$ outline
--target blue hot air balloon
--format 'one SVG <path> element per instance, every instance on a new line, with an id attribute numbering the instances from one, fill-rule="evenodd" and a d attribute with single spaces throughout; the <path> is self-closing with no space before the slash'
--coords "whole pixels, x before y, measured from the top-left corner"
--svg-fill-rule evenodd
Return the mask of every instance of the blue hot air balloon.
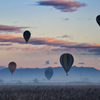
<path id="1" fill-rule="evenodd" d="M 51 68 L 47 68 L 44 73 L 46 78 L 49 80 L 50 80 L 53 75 L 53 70 Z"/>

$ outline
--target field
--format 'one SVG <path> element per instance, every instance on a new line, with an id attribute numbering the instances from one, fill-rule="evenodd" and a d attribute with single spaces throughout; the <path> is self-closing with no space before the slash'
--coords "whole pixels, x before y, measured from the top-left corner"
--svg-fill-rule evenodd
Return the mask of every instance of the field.
<path id="1" fill-rule="evenodd" d="M 25 86 L 0 86 L 0 100 L 100 100 L 100 86 L 98 85 L 78 85 L 80 86 L 76 85 L 49 85 L 43 86 L 45 85 L 41 86 L 43 85 L 37 86 L 27 86 L 23 85 Z"/>

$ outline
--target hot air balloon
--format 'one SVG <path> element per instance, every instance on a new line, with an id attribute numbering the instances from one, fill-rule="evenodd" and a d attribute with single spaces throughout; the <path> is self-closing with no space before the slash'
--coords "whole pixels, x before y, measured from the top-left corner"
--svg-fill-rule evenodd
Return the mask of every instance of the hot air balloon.
<path id="1" fill-rule="evenodd" d="M 44 73 L 47 79 L 50 80 L 53 75 L 53 70 L 51 68 L 47 68 L 45 71 L 45 73 Z"/>
<path id="2" fill-rule="evenodd" d="M 16 66 L 17 66 L 15 62 L 10 62 L 8 66 L 9 69 L 12 74 L 13 74 L 14 70 L 15 72 Z"/>
<path id="3" fill-rule="evenodd" d="M 27 45 L 29 39 L 31 35 L 31 34 L 27 29 L 23 34 L 24 39 L 25 39 Z"/>
<path id="4" fill-rule="evenodd" d="M 100 16 L 99 14 L 96 18 L 96 20 L 99 26 L 100 26 Z"/>
<path id="5" fill-rule="evenodd" d="M 68 53 L 65 53 L 61 55 L 60 58 L 60 62 L 66 73 L 66 75 L 68 75 L 68 71 L 69 71 L 74 61 L 74 59 L 72 55 Z"/>

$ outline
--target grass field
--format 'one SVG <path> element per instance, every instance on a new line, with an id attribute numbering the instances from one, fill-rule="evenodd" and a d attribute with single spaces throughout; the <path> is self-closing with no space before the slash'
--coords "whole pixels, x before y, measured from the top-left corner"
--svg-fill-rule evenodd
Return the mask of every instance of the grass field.
<path id="1" fill-rule="evenodd" d="M 100 86 L 98 85 L 78 85 L 80 86 L 76 85 L 49 85 L 43 86 L 45 85 L 37 86 L 27 86 L 23 85 L 25 86 L 0 86 L 0 100 L 100 100 Z"/>

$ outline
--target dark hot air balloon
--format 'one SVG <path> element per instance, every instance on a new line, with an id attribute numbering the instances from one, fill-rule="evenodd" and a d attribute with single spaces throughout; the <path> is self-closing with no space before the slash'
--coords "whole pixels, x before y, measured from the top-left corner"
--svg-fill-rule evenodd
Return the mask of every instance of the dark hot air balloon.
<path id="1" fill-rule="evenodd" d="M 27 45 L 29 39 L 31 35 L 31 34 L 27 29 L 23 34 L 24 39 L 25 39 Z"/>
<path id="2" fill-rule="evenodd" d="M 50 80 L 53 75 L 53 70 L 51 68 L 47 68 L 45 71 L 45 73 L 44 73 L 47 79 Z"/>
<path id="3" fill-rule="evenodd" d="M 8 66 L 9 69 L 12 74 L 13 74 L 14 70 L 15 72 L 16 66 L 17 66 L 15 62 L 10 62 Z"/>
<path id="4" fill-rule="evenodd" d="M 99 14 L 96 18 L 96 20 L 99 26 L 100 26 L 100 16 Z"/>
<path id="5" fill-rule="evenodd" d="M 68 73 L 68 72 L 72 66 L 72 65 L 74 61 L 74 59 L 72 55 L 68 53 L 65 53 L 61 55 L 60 58 L 60 62 L 62 66 L 66 72 L 67 73 Z M 67 75 L 69 74 L 65 74 Z"/>

